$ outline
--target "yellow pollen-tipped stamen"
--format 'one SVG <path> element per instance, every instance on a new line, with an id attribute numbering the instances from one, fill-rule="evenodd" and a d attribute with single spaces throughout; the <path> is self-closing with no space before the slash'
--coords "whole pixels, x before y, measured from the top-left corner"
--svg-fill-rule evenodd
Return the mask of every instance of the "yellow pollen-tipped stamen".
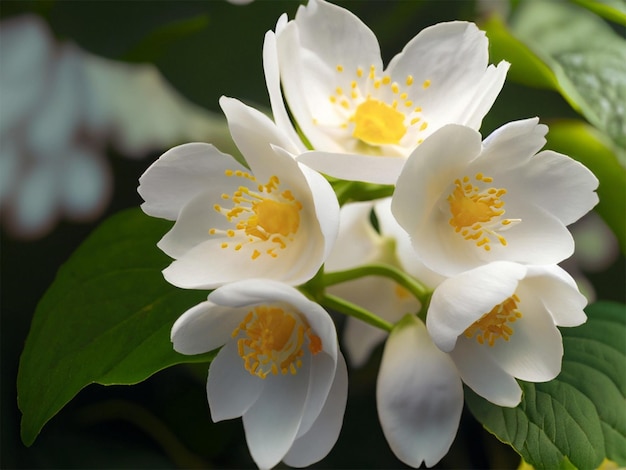
<path id="1" fill-rule="evenodd" d="M 245 369 L 251 374 L 263 379 L 270 375 L 279 375 L 296 374 L 302 366 L 302 358 L 305 352 L 304 347 L 308 341 L 308 351 L 314 356 L 322 350 L 322 343 L 320 338 L 312 332 L 306 321 L 300 314 L 280 305 L 259 305 L 249 312 L 243 320 L 234 330 L 231 336 L 236 339 L 238 355 L 242 358 Z"/>
<path id="2" fill-rule="evenodd" d="M 519 298 L 515 293 L 503 302 L 497 305 L 489 312 L 485 314 L 478 320 L 465 330 L 464 335 L 468 338 L 475 337 L 479 344 L 487 344 L 492 347 L 499 338 L 509 341 L 514 332 L 510 324 L 523 317 L 522 313 L 518 310 Z"/>
<path id="3" fill-rule="evenodd" d="M 403 87 L 411 87 L 414 83 L 413 75 L 407 75 L 400 84 L 389 75 L 377 76 L 376 65 L 371 65 L 366 77 L 362 67 L 358 67 L 355 72 L 356 79 L 349 82 L 350 90 L 346 91 L 340 86 L 336 86 L 333 93 L 328 98 L 332 105 L 337 105 L 336 112 L 343 117 L 344 121 L 333 125 L 343 129 L 352 129 L 352 136 L 371 146 L 392 145 L 401 145 L 401 141 L 409 128 L 419 122 L 420 127 L 416 132 L 423 131 L 428 124 L 422 116 L 417 116 L 413 113 L 421 113 L 421 107 L 415 107 L 413 100 L 409 99 L 409 94 Z M 382 92 L 387 86 L 397 99 L 388 100 L 389 95 Z M 423 83 L 424 89 L 430 85 L 430 81 L 426 79 Z M 343 66 L 337 64 L 337 71 L 344 72 Z M 318 119 L 313 118 L 314 123 L 321 124 Z M 366 83 L 359 79 L 366 78 Z M 419 144 L 424 139 L 418 139 Z"/>
<path id="4" fill-rule="evenodd" d="M 278 254 L 277 250 L 285 250 L 299 229 L 302 204 L 289 189 L 280 189 L 280 179 L 276 176 L 271 176 L 266 184 L 255 184 L 254 188 L 241 186 L 229 197 L 221 198 L 232 202 L 233 207 L 227 208 L 215 203 L 214 209 L 225 217 L 234 227 L 226 229 L 210 228 L 209 235 L 225 237 L 238 241 L 234 246 L 234 251 L 241 251 L 249 243 L 264 243 L 265 245 L 247 252 L 252 260 L 259 258 L 264 252 L 272 258 L 276 258 Z M 234 176 L 248 179 L 251 182 L 255 181 L 253 176 L 245 172 L 230 172 Z M 224 249 L 232 247 L 228 242 L 224 241 L 219 245 Z"/>
<path id="5" fill-rule="evenodd" d="M 508 229 L 520 219 L 503 219 L 505 202 L 501 198 L 508 192 L 503 188 L 487 188 L 481 187 L 483 183 L 493 183 L 493 178 L 485 176 L 481 173 L 477 173 L 474 177 L 476 184 L 472 183 L 467 175 L 460 179 L 456 179 L 454 183 L 454 189 L 447 199 L 451 215 L 449 223 L 465 240 L 472 241 L 477 246 L 488 252 L 492 249 L 491 244 L 495 238 L 502 247 L 507 246 L 507 239 L 496 231 Z"/>

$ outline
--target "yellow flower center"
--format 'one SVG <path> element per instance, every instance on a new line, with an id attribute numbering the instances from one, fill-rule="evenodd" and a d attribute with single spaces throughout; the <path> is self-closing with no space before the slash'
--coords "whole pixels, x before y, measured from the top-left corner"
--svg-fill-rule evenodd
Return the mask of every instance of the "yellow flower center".
<path id="1" fill-rule="evenodd" d="M 388 105 L 380 101 L 369 98 L 357 107 L 356 111 L 351 120 L 355 122 L 355 127 L 353 133 L 354 137 L 370 145 L 395 144 L 399 144 L 400 140 L 406 133 L 406 128 L 404 124 L 405 115 Z"/>
<path id="2" fill-rule="evenodd" d="M 447 198 L 451 215 L 449 223 L 464 239 L 474 241 L 477 247 L 481 247 L 486 251 L 491 251 L 491 243 L 495 237 L 502 246 L 507 246 L 506 238 L 497 232 L 505 230 L 518 223 L 521 219 L 502 219 L 505 203 L 501 198 L 508 192 L 503 188 L 486 187 L 488 183 L 493 183 L 493 178 L 485 176 L 481 172 L 475 175 L 476 184 L 473 184 L 468 176 L 455 180 L 455 188 Z"/>
<path id="3" fill-rule="evenodd" d="M 315 355 L 322 350 L 321 339 L 312 333 L 308 324 L 298 313 L 278 305 L 262 305 L 254 308 L 233 332 L 232 337 L 237 338 L 238 353 L 243 360 L 245 369 L 251 374 L 264 379 L 270 374 L 277 375 L 295 374 L 302 365 L 303 347 L 307 337 L 309 353 Z"/>
<path id="4" fill-rule="evenodd" d="M 223 215 L 227 220 L 233 224 L 234 228 L 227 230 L 213 228 L 208 232 L 212 235 L 225 235 L 230 238 L 236 239 L 235 243 L 223 242 L 222 248 L 233 246 L 235 251 L 239 251 L 247 243 L 263 243 L 262 252 L 255 248 L 251 253 L 252 259 L 256 259 L 264 253 L 274 258 L 278 256 L 276 249 L 284 249 L 298 231 L 300 223 L 300 212 L 303 206 L 293 195 L 290 190 L 279 191 L 280 182 L 278 177 L 272 175 L 267 184 L 258 184 L 256 188 L 252 189 L 246 186 L 241 186 L 231 195 L 223 194 L 222 199 L 232 201 L 232 207 L 227 209 L 215 203 L 214 209 Z M 251 183 L 256 182 L 255 177 L 241 170 L 233 171 L 228 170 L 225 174 L 230 177 L 239 177 L 247 180 Z"/>
<path id="5" fill-rule="evenodd" d="M 429 125 L 423 118 L 421 107 L 415 105 L 409 94 L 415 96 L 415 91 L 410 89 L 415 86 L 413 75 L 407 75 L 401 82 L 393 81 L 390 75 L 379 76 L 374 65 L 370 66 L 369 73 L 359 66 L 351 78 L 340 63 L 336 68 L 337 73 L 336 80 L 344 86 L 336 86 L 333 93 L 328 98 L 334 110 L 341 120 L 339 128 L 352 131 L 351 135 L 360 142 L 374 147 L 384 145 L 401 145 L 413 146 L 419 144 L 424 140 L 417 135 Z M 416 139 L 411 142 L 402 142 L 413 127 L 416 131 L 410 133 Z M 430 87 L 431 80 L 425 80 L 421 87 L 424 91 Z M 314 117 L 313 122 L 317 125 L 326 125 Z"/>
<path id="6" fill-rule="evenodd" d="M 515 294 L 503 302 L 497 305 L 488 313 L 484 314 L 481 318 L 466 329 L 464 333 L 466 337 L 471 338 L 475 336 L 478 343 L 481 344 L 487 343 L 489 346 L 493 346 L 496 340 L 501 338 L 508 342 L 514 332 L 510 325 L 518 319 L 522 317 L 522 313 L 518 309 L 517 305 L 520 301 L 519 297 Z"/>

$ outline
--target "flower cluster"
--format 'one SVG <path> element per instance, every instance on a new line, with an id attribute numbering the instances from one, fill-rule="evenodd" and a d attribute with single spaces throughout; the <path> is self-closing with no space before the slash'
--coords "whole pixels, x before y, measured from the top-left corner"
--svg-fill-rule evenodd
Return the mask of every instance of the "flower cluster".
<path id="1" fill-rule="evenodd" d="M 597 179 L 585 167 L 565 155 L 543 149 L 547 127 L 534 118 L 505 124 L 483 140 L 478 128 L 502 88 L 509 64 L 488 65 L 488 39 L 474 24 L 460 21 L 438 24 L 421 31 L 384 67 L 375 35 L 351 12 L 321 0 L 309 0 L 290 21 L 284 15 L 265 37 L 263 60 L 273 119 L 233 98 L 220 99 L 233 138 L 245 161 L 238 161 L 209 144 L 191 143 L 168 150 L 141 176 L 139 189 L 146 214 L 176 221 L 157 246 L 175 260 L 163 272 L 168 282 L 185 289 L 211 289 L 208 300 L 188 310 L 174 324 L 171 335 L 175 350 L 192 355 L 221 348 L 210 366 L 207 389 L 212 420 L 242 418 L 250 453 L 260 468 L 271 468 L 281 461 L 298 468 L 319 461 L 331 450 L 340 432 L 347 396 L 347 371 L 331 312 L 348 315 L 340 341 L 353 368 L 365 364 L 375 346 L 385 341 L 376 390 L 379 421 L 391 449 L 400 460 L 413 467 L 436 465 L 453 443 L 463 407 L 463 383 L 498 406 L 515 407 L 523 394 L 516 379 L 535 382 L 552 380 L 560 372 L 563 349 L 558 327 L 583 324 L 585 300 L 570 276 L 556 265 L 571 255 L 575 247 L 567 227 L 597 204 Z"/>

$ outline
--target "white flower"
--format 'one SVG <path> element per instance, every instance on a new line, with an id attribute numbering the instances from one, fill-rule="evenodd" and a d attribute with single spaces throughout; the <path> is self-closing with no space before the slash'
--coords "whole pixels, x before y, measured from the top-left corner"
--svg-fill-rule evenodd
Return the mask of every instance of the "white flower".
<path id="1" fill-rule="evenodd" d="M 293 288 L 275 281 L 257 279 L 232 283 L 217 289 L 209 295 L 208 300 L 188 310 L 174 324 L 171 335 L 175 350 L 184 354 L 199 354 L 222 347 L 210 366 L 207 387 L 208 399 L 213 422 L 242 417 L 249 450 L 259 468 L 271 468 L 282 460 L 288 465 L 300 467 L 309 465 L 321 459 L 331 450 L 341 429 L 347 396 L 347 370 L 342 356 L 338 349 L 334 323 L 326 311 Z"/>
<path id="2" fill-rule="evenodd" d="M 407 269 L 421 281 L 432 287 L 438 283 L 430 272 L 416 260 L 407 235 L 397 223 L 390 213 L 390 198 L 373 201 L 348 203 L 341 207 L 339 234 L 330 255 L 325 264 L 325 272 L 330 273 L 355 268 L 367 264 L 386 264 L 401 270 Z M 401 319 L 405 314 L 419 312 L 420 302 L 409 292 L 396 282 L 388 278 L 379 276 L 366 276 L 328 287 L 328 292 L 363 307 L 385 320 L 394 323 Z M 386 338 L 387 333 L 352 317 L 347 317 L 343 335 L 343 344 L 351 364 L 357 368 L 366 362 L 374 348 Z M 371 222 L 372 210 L 378 223 L 378 232 Z"/>
<path id="3" fill-rule="evenodd" d="M 583 310 L 587 300 L 579 292 L 573 279 L 558 266 L 527 266 L 499 260 L 447 279 L 438 286 L 432 297 L 427 316 L 427 328 L 434 342 L 441 350 L 450 354 L 464 382 L 478 394 L 500 406 L 516 406 L 521 398 L 521 390 L 515 378 L 531 382 L 550 381 L 560 373 L 563 350 L 562 339 L 557 326 L 576 326 L 585 322 L 586 316 Z"/>
<path id="4" fill-rule="evenodd" d="M 449 355 L 438 349 L 433 343 L 422 321 L 414 316 L 407 315 L 393 330 L 386 343 L 378 376 L 376 393 L 378 414 L 382 429 L 390 447 L 399 460 L 417 469 L 423 463 L 429 467 L 435 465 L 448 451 L 456 435 L 463 406 L 463 394 L 462 383 L 454 363 Z"/>
<path id="5" fill-rule="evenodd" d="M 349 11 L 321 0 L 310 0 L 308 5 L 299 7 L 294 20 L 286 23 L 283 16 L 278 22 L 275 34 L 267 33 L 264 54 L 266 78 L 276 123 L 288 125 L 285 108 L 281 103 L 279 77 L 288 107 L 298 126 L 315 151 L 301 155 L 301 160 L 319 171 L 339 178 L 393 184 L 406 158 L 426 137 L 445 124 L 458 123 L 477 129 L 502 87 L 509 64 L 503 61 L 496 67 L 488 64 L 488 39 L 473 23 L 461 22 L 443 23 L 424 29 L 384 68 L 382 62 L 379 45 L 373 32 Z"/>
<path id="6" fill-rule="evenodd" d="M 232 136 L 248 164 L 249 169 L 209 144 L 195 143 L 175 147 L 160 157 L 141 177 L 138 190 L 146 202 L 141 206 L 147 214 L 177 221 L 157 245 L 175 260 L 164 272 L 165 279 L 178 287 L 211 289 L 236 280 L 255 278 L 275 279 L 293 285 L 302 284 L 314 276 L 328 255 L 337 232 L 339 207 L 333 189 L 322 176 L 296 161 L 282 146 L 290 148 L 290 144 L 267 117 L 235 100 L 222 97 L 220 102 L 228 120 Z"/>
<path id="7" fill-rule="evenodd" d="M 444 127 L 427 139 L 409 158 L 398 180 L 392 203 L 392 211 L 400 225 L 408 232 L 417 255 L 427 267 L 446 276 L 450 276 L 495 260 L 506 260 L 529 264 L 557 264 L 574 252 L 573 239 L 566 226 L 580 218 L 596 204 L 598 180 L 587 168 L 567 156 L 551 151 L 539 151 L 545 142 L 546 126 L 537 124 L 537 118 L 509 123 L 498 129 L 481 143 L 480 133 L 466 127 L 452 124 Z"/>

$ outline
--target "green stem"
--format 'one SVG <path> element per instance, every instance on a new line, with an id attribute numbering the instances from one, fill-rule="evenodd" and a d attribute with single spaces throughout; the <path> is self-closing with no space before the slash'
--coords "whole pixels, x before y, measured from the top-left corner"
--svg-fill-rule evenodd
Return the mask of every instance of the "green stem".
<path id="1" fill-rule="evenodd" d="M 391 323 L 384 320 L 367 310 L 341 298 L 330 294 L 325 294 L 320 300 L 320 304 L 324 307 L 338 312 L 347 315 L 354 317 L 371 325 L 389 332 L 393 329 L 394 325 Z"/>
<path id="2" fill-rule="evenodd" d="M 324 274 L 324 285 L 328 286 L 368 276 L 381 276 L 391 278 L 406 289 L 419 300 L 422 305 L 427 303 L 433 291 L 411 276 L 400 270 L 390 265 L 382 264 L 370 264 L 351 269 Z"/>

